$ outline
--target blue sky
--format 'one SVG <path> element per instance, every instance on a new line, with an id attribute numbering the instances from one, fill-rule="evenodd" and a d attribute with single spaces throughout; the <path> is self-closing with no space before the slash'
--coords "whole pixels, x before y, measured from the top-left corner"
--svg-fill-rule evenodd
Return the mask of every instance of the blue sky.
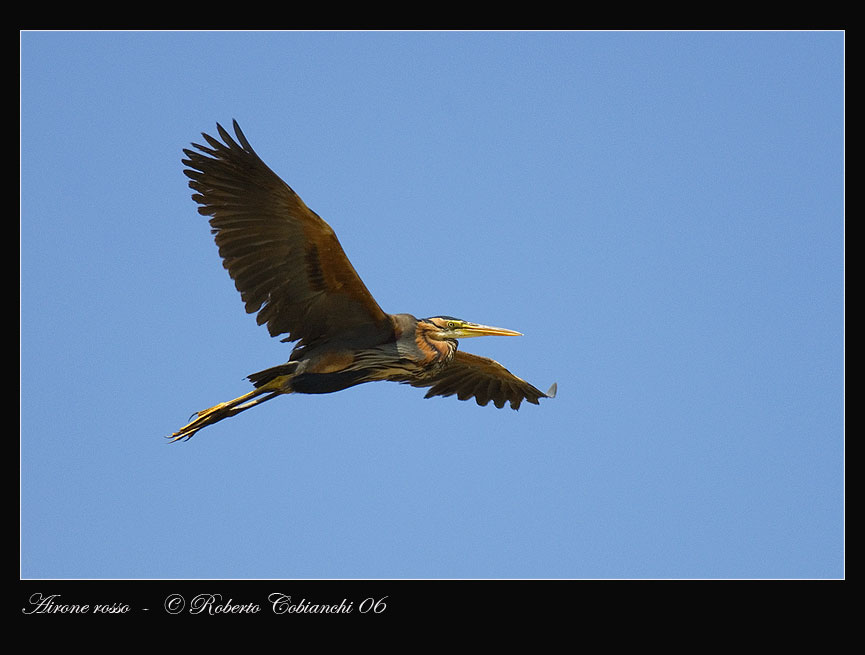
<path id="1" fill-rule="evenodd" d="M 21 34 L 21 576 L 33 578 L 835 578 L 844 577 L 844 34 L 839 32 L 504 32 L 387 33 L 27 32 Z M 353 264 L 386 311 L 450 315 L 522 331 L 525 337 L 464 340 L 463 349 L 493 358 L 542 389 L 557 380 L 559 397 L 515 412 L 448 399 L 423 400 L 423 390 L 380 382 L 329 395 L 282 397 L 171 445 L 164 439 L 195 411 L 248 391 L 244 375 L 285 361 L 291 351 L 246 315 L 182 175 L 181 149 L 235 117 L 264 160 L 334 227 Z"/>

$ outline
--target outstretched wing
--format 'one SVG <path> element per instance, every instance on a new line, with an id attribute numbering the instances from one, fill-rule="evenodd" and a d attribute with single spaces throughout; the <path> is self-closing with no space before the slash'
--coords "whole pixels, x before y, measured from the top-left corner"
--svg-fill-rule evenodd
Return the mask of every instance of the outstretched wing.
<path id="1" fill-rule="evenodd" d="M 300 346 L 344 335 L 375 339 L 392 329 L 389 319 L 369 292 L 346 256 L 331 227 L 304 204 L 300 197 L 260 159 L 234 120 L 236 142 L 220 124 L 216 126 L 223 142 L 202 133 L 209 146 L 192 144 L 199 152 L 184 148 L 186 171 L 199 213 L 212 217 L 209 221 L 223 262 L 244 302 L 247 313 L 257 313 L 257 324 L 266 324 L 271 336 L 286 334 L 286 341 L 300 340 Z"/>
<path id="2" fill-rule="evenodd" d="M 457 395 L 459 400 L 465 400 L 474 397 L 478 405 L 485 406 L 491 401 L 500 409 L 508 402 L 513 410 L 517 410 L 524 399 L 537 406 L 539 398 L 553 398 L 556 392 L 556 384 L 552 385 L 545 394 L 524 380 L 514 375 L 494 360 L 457 350 L 452 362 L 431 377 L 406 381 L 414 387 L 431 387 L 424 397 Z"/>

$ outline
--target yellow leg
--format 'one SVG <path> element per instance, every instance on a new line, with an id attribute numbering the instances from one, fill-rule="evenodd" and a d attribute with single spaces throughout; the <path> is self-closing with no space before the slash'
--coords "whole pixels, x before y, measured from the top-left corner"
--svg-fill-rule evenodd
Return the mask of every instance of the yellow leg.
<path id="1" fill-rule="evenodd" d="M 195 419 L 167 438 L 173 442 L 184 439 L 188 440 L 201 429 L 243 411 L 283 393 L 289 393 L 285 389 L 284 383 L 287 376 L 282 376 L 233 400 L 221 403 L 207 409 L 194 413 Z M 263 394 L 268 394 L 259 398 Z"/>

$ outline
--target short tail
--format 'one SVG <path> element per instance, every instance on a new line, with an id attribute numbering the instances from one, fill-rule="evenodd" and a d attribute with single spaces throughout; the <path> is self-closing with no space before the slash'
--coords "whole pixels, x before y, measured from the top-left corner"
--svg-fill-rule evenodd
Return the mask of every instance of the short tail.
<path id="1" fill-rule="evenodd" d="M 299 362 L 289 362 L 251 374 L 247 378 L 257 389 L 271 382 L 277 378 L 294 374 Z"/>

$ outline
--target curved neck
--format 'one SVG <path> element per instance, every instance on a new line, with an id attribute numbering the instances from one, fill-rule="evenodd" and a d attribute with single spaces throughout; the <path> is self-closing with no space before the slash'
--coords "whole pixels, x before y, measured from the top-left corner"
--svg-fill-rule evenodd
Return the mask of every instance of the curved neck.
<path id="1" fill-rule="evenodd" d="M 453 358 L 458 346 L 457 340 L 448 338 L 443 339 L 439 336 L 439 327 L 429 322 L 420 319 L 416 324 L 413 336 L 410 331 L 404 336 L 413 337 L 413 343 L 425 365 L 448 363 Z"/>

